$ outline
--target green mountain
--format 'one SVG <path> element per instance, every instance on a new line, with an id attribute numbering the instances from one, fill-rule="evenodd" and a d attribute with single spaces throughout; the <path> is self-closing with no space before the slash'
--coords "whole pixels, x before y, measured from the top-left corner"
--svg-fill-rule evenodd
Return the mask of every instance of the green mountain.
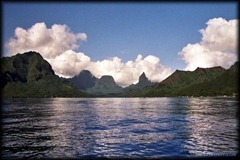
<path id="1" fill-rule="evenodd" d="M 238 91 L 238 68 L 239 62 L 237 62 L 222 74 L 216 78 L 211 81 L 193 85 L 180 90 L 179 93 L 180 93 L 184 95 L 201 96 L 221 96 L 225 95 L 230 96 L 237 95 Z"/>
<path id="2" fill-rule="evenodd" d="M 94 87 L 98 79 L 94 76 L 92 75 L 90 71 L 86 70 L 81 71 L 78 75 L 77 75 L 72 78 L 66 79 L 68 82 L 74 85 L 80 90 L 84 91 L 90 88 Z"/>
<path id="3" fill-rule="evenodd" d="M 113 96 L 117 96 L 123 92 L 123 88 L 117 85 L 114 80 L 112 76 L 104 75 L 106 76 L 103 76 L 99 79 L 96 81 L 95 86 L 90 88 L 86 90 L 86 92 L 92 95 L 99 96 L 108 96 L 112 97 Z"/>
<path id="4" fill-rule="evenodd" d="M 149 88 L 149 87 L 154 85 L 156 83 L 154 83 L 150 81 L 149 81 L 144 72 L 140 75 L 139 80 L 137 84 L 133 84 L 125 88 L 124 89 L 124 94 L 123 92 L 122 96 L 131 97 L 136 97 L 143 96 L 144 94 L 144 92 L 142 92 L 145 88 L 145 90 Z"/>
<path id="5" fill-rule="evenodd" d="M 149 88 L 144 92 L 146 92 L 145 96 L 152 97 L 176 96 L 217 96 L 226 95 L 230 96 L 237 93 L 237 85 L 238 65 L 237 61 L 233 66 L 226 70 L 221 67 L 205 68 L 198 68 L 194 71 L 181 71 L 177 70 L 171 75 L 163 81 L 151 88 Z"/>
<path id="6" fill-rule="evenodd" d="M 0 81 L 1 89 L 3 97 L 80 97 L 94 95 L 92 96 L 105 97 L 154 97 L 189 96 L 219 96 L 228 95 L 226 96 L 238 95 L 238 74 L 239 62 L 237 62 L 228 69 L 225 69 L 221 67 L 203 68 L 198 68 L 194 71 L 183 71 L 177 70 L 171 75 L 160 83 L 153 83 L 146 77 L 145 73 L 142 73 L 137 84 L 133 84 L 125 88 L 118 86 L 115 82 L 113 76 L 102 76 L 99 80 L 88 71 L 83 71 L 78 75 L 72 78 L 68 79 L 61 78 L 56 75 L 55 74 L 51 66 L 39 53 L 31 51 L 23 54 L 18 54 L 11 57 L 2 57 L 0 60 L 1 64 Z"/>
<path id="7" fill-rule="evenodd" d="M 64 82 L 61 78 L 56 75 L 52 69 L 51 65 L 45 60 L 43 58 L 40 54 L 36 52 L 31 51 L 23 54 L 18 54 L 14 56 L 10 57 L 2 57 L 0 61 L 1 63 L 1 71 L 0 75 L 1 83 L 2 96 L 5 97 L 74 97 L 85 96 L 88 95 L 81 92 L 76 88 L 68 83 Z"/>
<path id="8" fill-rule="evenodd" d="M 119 86 L 115 83 L 114 78 L 111 76 L 106 76 L 108 75 L 103 76 L 99 79 L 92 75 L 90 71 L 84 70 L 77 75 L 72 78 L 66 79 L 66 81 L 67 81 L 78 88 L 80 90 L 86 92 L 91 95 L 96 96 L 104 96 L 104 97 L 108 96 L 112 97 L 113 96 L 117 96 L 123 92 L 123 88 Z"/>

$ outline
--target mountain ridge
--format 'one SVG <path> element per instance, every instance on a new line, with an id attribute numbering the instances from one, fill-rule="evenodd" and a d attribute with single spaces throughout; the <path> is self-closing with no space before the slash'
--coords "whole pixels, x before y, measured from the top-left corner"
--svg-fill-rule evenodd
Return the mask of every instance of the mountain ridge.
<path id="1" fill-rule="evenodd" d="M 67 79 L 66 80 L 70 83 L 74 85 L 80 90 L 84 91 L 88 89 L 89 88 L 93 87 L 98 79 L 99 78 L 97 78 L 93 75 L 92 74 L 90 71 L 86 70 L 82 70 L 79 74 L 71 78 Z"/>
<path id="2" fill-rule="evenodd" d="M 139 77 L 138 83 L 134 84 L 131 85 L 125 88 L 124 91 L 125 93 L 121 96 L 134 97 L 143 96 L 141 90 L 145 89 L 146 88 L 154 85 L 156 83 L 151 82 L 146 76 L 145 72 L 143 72 Z"/>
<path id="3" fill-rule="evenodd" d="M 109 75 L 105 75 L 103 76 L 99 79 L 96 82 L 95 86 L 86 90 L 87 93 L 98 96 L 104 96 L 104 97 L 108 96 L 112 97 L 113 96 L 117 96 L 123 92 L 123 88 L 117 85 L 113 77 Z"/>
<path id="4" fill-rule="evenodd" d="M 183 96 L 213 96 L 226 95 L 230 96 L 234 95 L 238 95 L 238 87 L 237 83 L 238 77 L 239 61 L 235 62 L 230 68 L 226 69 L 219 66 L 208 68 L 197 68 L 193 71 L 185 71 L 177 70 L 161 82 L 151 82 L 146 76 L 145 71 L 140 75 L 138 83 L 127 86 L 129 87 L 123 88 L 115 83 L 114 77 L 108 75 L 104 75 L 99 79 L 94 76 L 90 71 L 84 70 L 74 77 L 67 79 L 58 77 L 54 72 L 51 65 L 40 55 L 42 54 L 32 51 L 19 54 L 9 57 L 1 57 L 1 67 L 0 78 L 3 97 L 82 97 L 86 96 L 105 97 L 160 97 Z"/>
<path id="5" fill-rule="evenodd" d="M 235 62 L 229 69 L 225 69 L 219 66 L 210 68 L 198 68 L 193 71 L 183 71 L 177 70 L 172 74 L 161 82 L 157 84 L 152 88 L 147 90 L 144 96 L 150 97 L 179 96 L 213 96 L 226 95 L 231 96 L 237 94 L 237 90 L 238 88 L 237 83 L 237 79 L 239 62 Z M 221 80 L 221 84 L 217 81 Z"/>
<path id="6" fill-rule="evenodd" d="M 70 84 L 65 82 L 59 77 L 55 74 L 50 64 L 45 60 L 43 58 L 39 53 L 33 51 L 29 51 L 22 54 L 17 54 L 11 57 L 5 57 L 1 58 L 1 73 L 0 75 L 2 96 L 6 98 L 19 97 L 25 98 L 32 97 L 32 98 L 39 97 L 39 98 L 46 97 L 78 97 L 87 96 L 87 94 L 81 92 L 76 88 Z"/>

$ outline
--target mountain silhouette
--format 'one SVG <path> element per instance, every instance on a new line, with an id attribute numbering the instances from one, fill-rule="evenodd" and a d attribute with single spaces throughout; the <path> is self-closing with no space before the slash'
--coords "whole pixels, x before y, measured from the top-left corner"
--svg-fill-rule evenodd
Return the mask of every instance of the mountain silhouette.
<path id="1" fill-rule="evenodd" d="M 76 88 L 70 84 L 66 83 L 59 77 L 55 74 L 50 64 L 45 60 L 43 58 L 40 54 L 36 52 L 31 51 L 22 54 L 18 54 L 11 57 L 5 57 L 1 58 L 1 71 L 0 75 L 2 92 L 2 97 L 77 97 L 86 96 L 87 94 L 81 92 Z"/>
<path id="2" fill-rule="evenodd" d="M 154 83 L 150 81 L 149 80 L 146 76 L 145 72 L 144 72 L 140 75 L 138 83 L 134 84 L 133 84 L 129 86 L 124 89 L 125 92 L 124 92 L 123 96 L 128 96 L 133 97 L 138 96 L 142 96 L 143 93 L 142 90 L 151 86 L 155 84 L 156 83 Z"/>
<path id="3" fill-rule="evenodd" d="M 208 68 L 197 68 L 193 71 L 185 71 L 177 70 L 167 78 L 161 82 L 150 82 L 144 71 L 139 77 L 138 83 L 129 86 L 125 88 L 123 88 L 116 84 L 114 77 L 108 75 L 104 75 L 99 79 L 92 75 L 90 71 L 84 70 L 72 78 L 67 79 L 61 78 L 55 74 L 51 66 L 39 53 L 32 51 L 21 54 L 17 54 L 11 57 L 3 57 L 0 59 L 1 65 L 0 79 L 2 92 L 2 97 L 83 97 L 87 96 L 108 97 L 164 97 L 187 96 L 221 96 L 225 95 L 230 96 L 234 96 L 238 95 L 238 86 L 239 62 L 234 63 L 229 69 L 225 69 L 219 66 Z"/>
<path id="4" fill-rule="evenodd" d="M 87 93 L 94 95 L 101 96 L 117 96 L 123 92 L 123 88 L 117 85 L 115 82 L 113 77 L 108 75 L 104 75 L 106 76 L 102 76 L 100 79 L 99 78 L 96 82 L 95 86 L 91 88 L 87 89 Z"/>
<path id="5" fill-rule="evenodd" d="M 77 75 L 72 78 L 67 79 L 67 81 L 71 83 L 76 86 L 79 90 L 83 90 L 83 91 L 93 87 L 95 86 L 96 82 L 98 79 L 94 76 L 92 75 L 90 71 L 86 70 L 81 71 L 78 75 Z"/>

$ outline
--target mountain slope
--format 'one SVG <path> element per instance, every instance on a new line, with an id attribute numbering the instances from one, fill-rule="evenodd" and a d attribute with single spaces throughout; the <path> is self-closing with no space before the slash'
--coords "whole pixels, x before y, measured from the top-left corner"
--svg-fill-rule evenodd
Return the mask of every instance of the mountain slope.
<path id="1" fill-rule="evenodd" d="M 231 95 L 236 92 L 237 88 L 236 84 L 237 78 L 237 71 L 236 67 L 233 66 L 227 70 L 223 69 L 222 67 L 202 68 L 198 68 L 194 71 L 190 72 L 191 71 L 176 71 L 171 75 L 163 81 L 156 85 L 152 88 L 148 90 L 145 96 L 154 96 L 152 97 L 159 96 L 204 96 L 227 95 Z M 234 65 L 237 66 L 237 63 Z"/>
<path id="2" fill-rule="evenodd" d="M 86 90 L 95 86 L 96 82 L 98 79 L 92 75 L 90 71 L 86 70 L 81 71 L 77 76 L 75 76 L 72 78 L 67 79 L 68 82 L 74 85 L 80 90 Z"/>
<path id="3" fill-rule="evenodd" d="M 170 76 L 160 83 L 162 84 L 174 87 L 175 88 L 179 88 L 206 81 L 209 81 L 213 79 L 222 74 L 225 70 L 224 68 L 220 67 L 215 67 L 211 68 L 198 68 L 194 71 L 180 71 L 178 70 L 176 71 Z M 160 87 L 161 85 L 157 86 Z"/>
<path id="4" fill-rule="evenodd" d="M 78 75 L 70 79 L 59 78 L 54 72 L 50 64 L 45 60 L 42 57 L 39 53 L 30 51 L 23 54 L 18 54 L 11 57 L 4 57 L 0 59 L 1 65 L 0 79 L 2 95 L 4 97 L 79 97 L 92 95 L 102 97 L 102 96 L 109 97 L 117 96 L 126 97 L 151 97 L 174 96 L 205 96 L 238 95 L 238 74 L 239 62 L 237 62 L 227 70 L 221 67 L 203 68 L 198 68 L 194 71 L 176 71 L 162 82 L 156 84 L 149 81 L 144 72 L 139 78 L 139 82 L 123 89 L 115 83 L 113 76 L 102 76 L 99 80 L 88 71 L 83 71 Z M 86 93 L 80 92 L 85 91 Z"/>
<path id="5" fill-rule="evenodd" d="M 230 96 L 235 95 L 238 93 L 238 70 L 239 62 L 237 62 L 233 65 L 227 70 L 222 74 L 211 81 L 207 82 L 205 82 L 193 85 L 180 90 L 179 93 L 186 95 L 201 96 L 211 96 L 226 95 Z"/>
<path id="6" fill-rule="evenodd" d="M 86 94 L 80 92 L 74 87 L 68 83 L 66 83 L 54 73 L 50 64 L 45 60 L 44 60 L 40 54 L 36 52 L 31 51 L 22 54 L 18 54 L 14 56 L 10 57 L 5 57 L 1 58 L 1 72 L 0 76 L 1 80 L 2 96 L 5 97 L 71 97 L 86 96 Z"/>
<path id="7" fill-rule="evenodd" d="M 137 84 L 133 84 L 125 88 L 124 89 L 124 94 L 121 96 L 125 96 L 136 97 L 141 96 L 145 93 L 141 92 L 144 90 L 142 89 L 146 89 L 151 86 L 155 84 L 156 83 L 151 83 L 153 82 L 149 81 L 144 72 L 140 75 L 139 80 Z"/>
<path id="8" fill-rule="evenodd" d="M 123 92 L 123 88 L 117 85 L 114 80 L 112 76 L 105 75 L 107 76 L 102 76 L 101 78 L 97 80 L 95 86 L 86 90 L 87 92 L 87 93 L 97 96 L 117 96 L 121 93 Z"/>

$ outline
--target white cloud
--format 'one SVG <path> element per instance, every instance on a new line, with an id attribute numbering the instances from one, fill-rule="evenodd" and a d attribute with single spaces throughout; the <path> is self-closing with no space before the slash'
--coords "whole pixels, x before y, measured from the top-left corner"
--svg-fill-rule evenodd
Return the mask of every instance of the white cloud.
<path id="1" fill-rule="evenodd" d="M 75 52 L 71 50 L 67 50 L 53 59 L 46 59 L 52 66 L 52 67 L 56 74 L 62 77 L 66 77 L 68 78 L 78 74 L 79 73 L 85 68 L 87 67 L 90 61 L 90 57 L 86 56 L 85 54 L 80 52 L 78 53 Z"/>
<path id="2" fill-rule="evenodd" d="M 111 75 L 115 78 L 116 83 L 122 86 L 127 86 L 138 82 L 139 77 L 144 71 L 149 80 L 156 82 L 159 82 L 168 76 L 172 73 L 171 69 L 160 64 L 160 60 L 157 56 L 149 55 L 143 59 L 142 55 L 138 55 L 135 61 L 128 61 L 125 63 L 121 62 L 121 58 L 115 57 L 111 59 L 103 60 L 104 61 L 91 62 L 87 68 L 94 75 L 99 78 L 103 75 Z"/>
<path id="3" fill-rule="evenodd" d="M 15 37 L 10 39 L 6 46 L 10 55 L 12 55 L 18 53 L 26 52 L 27 51 L 32 50 L 36 51 L 40 53 L 46 58 L 51 59 L 49 58 L 54 58 L 65 52 L 67 50 L 73 50 L 78 48 L 77 41 L 80 40 L 86 40 L 88 36 L 84 33 L 79 33 L 75 34 L 71 32 L 69 28 L 65 25 L 54 24 L 51 28 L 48 29 L 45 23 L 41 22 L 43 23 L 37 23 L 35 24 L 30 28 L 26 30 L 22 28 L 18 27 L 15 30 Z"/>
<path id="4" fill-rule="evenodd" d="M 23 53 L 31 50 L 39 52 L 51 65 L 56 74 L 63 77 L 71 77 L 78 74 L 83 70 L 86 69 L 92 72 L 92 74 L 99 78 L 103 75 L 109 75 L 113 76 L 117 84 L 122 86 L 126 86 L 138 82 L 138 78 L 144 71 L 146 75 L 151 81 L 156 81 L 158 82 L 164 79 L 172 73 L 171 69 L 160 64 L 160 60 L 157 56 L 149 55 L 143 59 L 143 55 L 138 55 L 135 61 L 128 61 L 124 64 L 119 57 L 114 57 L 112 58 L 94 62 L 88 56 L 83 53 L 74 51 L 75 49 L 79 48 L 78 41 L 87 39 L 87 35 L 84 33 L 72 33 L 69 28 L 65 25 L 54 24 L 51 28 L 47 28 L 45 23 L 37 23 L 30 28 L 26 30 L 19 27 L 15 29 L 15 37 L 10 39 L 6 44 L 8 50 L 8 54 L 11 55 L 19 53 Z"/>
<path id="5" fill-rule="evenodd" d="M 187 65 L 185 70 L 194 70 L 198 67 L 202 67 L 207 68 L 205 67 L 222 66 L 228 69 L 237 59 L 237 20 L 232 20 L 228 21 L 222 18 L 215 18 L 211 19 L 206 23 L 207 25 L 206 29 L 201 29 L 200 32 L 202 35 L 202 42 L 194 44 L 189 44 L 185 47 L 178 53 L 183 59 Z"/>
<path id="6" fill-rule="evenodd" d="M 221 18 L 216 18 L 209 20 L 206 24 L 208 25 L 206 29 L 199 30 L 201 31 L 199 32 L 203 35 L 202 40 L 202 45 L 206 46 L 210 49 L 216 51 L 228 52 L 232 53 L 236 53 L 237 47 L 237 20 L 232 20 L 226 21 L 225 19 Z"/>

